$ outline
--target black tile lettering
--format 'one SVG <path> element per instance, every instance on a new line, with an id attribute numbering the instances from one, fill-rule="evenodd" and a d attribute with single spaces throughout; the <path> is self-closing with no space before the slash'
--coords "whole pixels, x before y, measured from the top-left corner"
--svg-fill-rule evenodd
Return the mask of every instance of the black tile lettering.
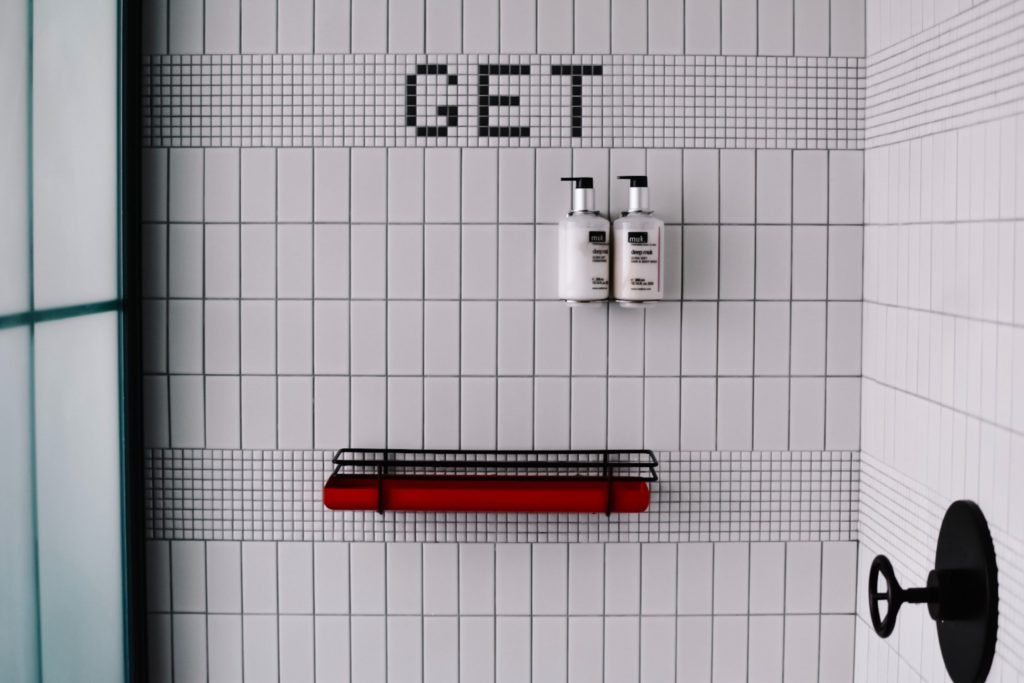
<path id="1" fill-rule="evenodd" d="M 458 107 L 453 105 L 443 105 L 437 107 L 437 115 L 445 118 L 445 126 L 419 126 L 417 119 L 417 81 L 419 76 L 428 75 L 446 75 L 448 85 L 457 85 L 457 75 L 448 75 L 448 66 L 444 64 L 419 64 L 416 68 L 416 75 L 410 74 L 406 76 L 405 97 L 405 121 L 407 126 L 414 127 L 417 137 L 447 137 L 449 128 L 458 126 Z"/>
<path id="2" fill-rule="evenodd" d="M 570 128 L 572 137 L 582 137 L 583 129 L 582 85 L 584 76 L 601 76 L 604 68 L 600 65 L 552 65 L 551 70 L 552 75 L 561 76 L 570 76 L 571 80 L 570 101 Z"/>
<path id="3" fill-rule="evenodd" d="M 529 127 L 509 126 L 492 126 L 490 119 L 490 106 L 520 106 L 520 97 L 516 95 L 508 96 L 491 95 L 490 90 L 490 76 L 497 75 L 505 76 L 516 75 L 530 75 L 530 65 L 503 64 L 499 65 L 481 64 L 478 67 L 478 135 L 482 137 L 529 137 Z"/>

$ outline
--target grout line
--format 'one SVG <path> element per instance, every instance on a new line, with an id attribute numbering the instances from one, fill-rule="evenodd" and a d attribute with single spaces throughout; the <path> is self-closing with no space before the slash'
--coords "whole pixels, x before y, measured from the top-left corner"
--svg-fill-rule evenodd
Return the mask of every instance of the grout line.
<path id="1" fill-rule="evenodd" d="M 279 271 L 280 253 L 280 241 L 279 218 L 280 199 L 278 193 L 280 180 L 279 175 L 279 148 L 274 147 L 274 275 L 274 349 L 274 395 L 276 424 L 275 425 L 275 448 L 281 448 L 280 437 L 280 385 L 279 372 L 281 344 L 280 339 L 280 294 L 279 289 L 280 275 Z"/>
<path id="2" fill-rule="evenodd" d="M 238 299 L 237 308 L 238 341 L 237 345 L 239 377 L 238 384 L 238 420 L 237 424 L 238 436 L 238 448 L 242 447 L 244 443 L 243 408 L 243 365 L 242 361 L 243 313 L 242 266 L 243 260 L 242 233 L 242 152 L 238 149 L 236 169 L 238 174 L 237 199 L 236 207 L 238 212 L 239 223 L 237 227 L 237 250 L 236 254 L 238 263 L 237 290 Z"/>
<path id="3" fill-rule="evenodd" d="M 709 669 L 711 676 L 711 680 L 714 680 L 714 663 L 715 659 L 714 655 L 715 627 L 717 608 L 714 602 L 716 552 L 716 546 L 713 542 L 711 545 L 711 587 L 710 591 L 711 595 L 710 626 L 710 665 Z"/>
<path id="4" fill-rule="evenodd" d="M 650 0 L 645 0 L 644 11 L 644 24 L 645 38 L 644 36 L 645 45 L 644 54 L 651 54 L 650 37 L 650 17 L 651 13 L 650 8 Z"/>
<path id="5" fill-rule="evenodd" d="M 604 424 L 603 437 L 605 450 L 609 447 L 611 432 L 611 423 L 610 406 L 612 391 L 610 376 L 611 337 L 611 322 L 614 293 L 614 260 L 613 256 L 609 260 L 609 298 L 608 303 L 605 307 L 605 316 L 604 393 Z M 609 245 L 613 240 L 614 215 L 612 205 L 612 185 L 614 177 L 612 170 L 612 150 L 608 150 L 606 156 L 607 162 L 606 166 L 609 186 L 608 195 Z"/>
<path id="6" fill-rule="evenodd" d="M 587 612 L 568 616 L 586 618 L 617 618 L 636 617 L 637 613 L 613 612 L 606 613 L 594 612 Z M 528 615 L 512 612 L 503 612 L 498 614 L 488 615 L 479 614 L 462 616 L 468 618 L 479 617 L 528 618 Z M 214 616 L 267 616 L 266 614 L 231 611 L 227 612 L 217 611 Z M 750 616 L 765 617 L 784 617 L 782 612 L 752 612 Z M 822 612 L 826 616 L 858 616 L 856 611 Z M 385 616 L 380 612 L 355 612 L 350 616 L 359 617 L 378 617 Z M 697 617 L 708 618 L 715 616 L 709 613 L 688 613 L 676 615 L 683 618 Z M 317 616 L 342 617 L 347 616 L 349 612 L 317 612 Z M 173 614 L 205 616 L 206 612 L 191 610 L 180 610 Z M 456 618 L 455 613 L 426 613 L 426 617 Z M 309 616 L 309 612 L 289 611 L 282 611 L 281 616 Z M 152 615 L 168 616 L 172 612 L 155 610 L 148 613 Z M 460 542 L 450 543 L 454 545 L 474 545 L 478 542 Z M 536 618 L 567 616 L 565 615 L 545 615 L 535 614 Z M 647 615 L 657 618 L 658 617 L 674 616 L 665 614 Z M 374 543 L 357 541 L 353 544 L 373 545 Z M 794 616 L 807 616 L 814 613 L 798 613 Z M 266 541 L 246 541 L 243 543 L 262 543 Z M 399 617 L 417 615 L 392 614 Z M 734 614 L 716 616 L 744 616 Z M 536 545 L 552 545 L 548 543 L 539 543 Z M 686 545 L 690 542 L 681 542 L 681 545 Z M 705 543 L 711 545 L 717 543 Z"/>
<path id="7" fill-rule="evenodd" d="M 680 295 L 679 310 L 680 321 L 679 328 L 680 351 L 679 364 L 679 397 L 680 417 L 678 441 L 680 449 L 685 449 L 686 443 L 684 436 L 684 421 L 681 417 L 684 403 L 685 367 L 683 348 L 686 328 L 685 321 L 684 284 L 685 276 L 685 197 L 681 196 L 680 218 L 684 223 L 680 225 L 679 278 Z M 717 154 L 718 173 L 716 178 L 717 186 L 716 211 L 719 224 L 721 223 L 721 150 Z M 721 239 L 721 230 L 719 226 L 719 242 Z M 721 278 L 720 271 L 717 277 Z M 685 152 L 683 154 L 685 164 Z M 685 175 L 685 165 L 683 171 Z"/>
<path id="8" fill-rule="evenodd" d="M 310 381 L 310 390 L 312 398 L 312 407 L 310 413 L 311 438 L 310 445 L 315 447 L 317 443 L 316 405 L 317 393 L 316 370 L 316 262 L 315 253 L 316 229 L 312 222 L 316 217 L 316 150 L 310 149 L 310 214 L 311 224 L 309 228 L 310 254 L 310 319 L 312 324 L 310 365 L 313 376 Z M 315 587 L 315 544 L 310 543 L 310 573 L 312 641 L 313 672 L 317 670 L 317 629 Z M 311 27 L 314 53 L 315 53 L 315 0 L 313 0 L 313 23 Z"/>
<path id="9" fill-rule="evenodd" d="M 646 335 L 647 309 L 642 307 L 640 311 L 641 323 L 641 402 L 641 439 L 644 447 L 648 447 L 647 410 L 647 339 Z M 644 175 L 648 173 L 650 166 L 650 150 L 644 149 Z M 684 162 L 682 153 L 680 153 L 681 174 Z M 680 215 L 681 222 L 683 218 L 681 210 Z M 681 234 L 685 228 L 680 227 Z M 683 307 L 680 303 L 680 312 Z M 680 420 L 680 432 L 682 421 Z M 682 196 L 679 201 L 683 202 Z M 682 383 L 680 379 L 680 388 Z"/>
<path id="10" fill-rule="evenodd" d="M 352 435 L 353 414 L 352 365 L 352 271 L 352 189 L 352 157 L 351 150 L 347 150 L 346 154 L 348 187 L 347 192 L 347 252 L 348 260 L 346 276 L 347 276 L 346 293 L 348 301 L 346 308 L 347 320 L 347 333 L 348 337 L 346 369 L 349 376 L 347 383 L 348 395 L 347 445 L 351 447 L 353 442 Z"/>
<path id="11" fill-rule="evenodd" d="M 825 337 L 824 360 L 824 371 L 825 375 L 823 391 L 823 402 L 822 447 L 826 447 L 828 442 L 828 389 L 829 385 L 828 374 L 828 334 L 831 305 L 829 279 L 829 259 L 831 243 L 831 236 L 830 211 L 831 207 L 829 194 L 831 167 L 831 150 L 826 150 L 826 215 L 825 278 Z M 861 272 L 863 282 L 863 268 Z"/>
<path id="12" fill-rule="evenodd" d="M 201 269 L 199 315 L 201 323 L 199 332 L 200 354 L 200 375 L 202 375 L 203 417 L 203 447 L 208 444 L 209 425 L 208 423 L 209 401 L 207 393 L 207 386 L 208 382 L 205 376 L 207 368 L 206 357 L 207 353 L 206 316 L 207 303 L 205 303 L 207 286 L 206 266 L 207 260 L 207 229 L 205 224 L 206 210 L 206 150 L 199 150 L 202 165 L 201 178 L 200 208 L 202 224 L 200 228 L 201 248 Z"/>
<path id="13" fill-rule="evenodd" d="M 209 633 L 210 629 L 209 620 L 210 616 L 209 603 L 209 574 L 208 551 L 208 540 L 202 540 L 203 560 L 203 599 L 204 603 L 203 608 L 203 613 L 205 649 L 204 655 L 205 659 L 205 669 L 207 678 L 209 681 L 210 663 L 210 642 Z"/>
<path id="14" fill-rule="evenodd" d="M 788 566 L 788 554 L 790 542 L 786 541 L 783 546 L 783 584 L 782 607 L 782 667 L 783 681 L 785 681 L 785 650 L 787 626 L 787 616 L 788 612 L 787 607 Z"/>
<path id="15" fill-rule="evenodd" d="M 244 569 L 243 554 L 244 544 L 238 541 L 238 561 L 239 583 L 238 594 L 239 608 L 240 642 L 242 653 L 242 661 L 241 665 L 244 678 L 244 656 L 245 634 L 245 615 L 244 592 Z"/>
<path id="16" fill-rule="evenodd" d="M 426 277 L 427 264 L 426 260 L 427 240 L 426 228 L 427 224 L 427 215 L 426 204 L 427 150 L 423 150 L 420 154 L 421 168 L 421 204 L 420 209 L 423 222 L 420 233 L 420 243 L 421 271 L 420 292 L 422 299 L 420 307 L 420 330 L 421 334 L 420 355 L 420 369 L 423 374 L 420 381 L 420 417 L 421 421 L 420 430 L 420 447 L 427 448 L 426 431 L 427 416 L 426 411 L 427 402 L 426 395 L 426 317 L 426 302 L 427 298 Z M 426 22 L 424 18 L 424 42 L 426 34 Z"/>
<path id="17" fill-rule="evenodd" d="M 174 616 L 175 612 L 174 599 L 173 547 L 175 542 L 169 540 L 166 541 L 168 550 L 167 566 L 168 574 L 168 620 L 167 618 L 169 637 L 169 665 L 171 680 L 175 680 L 174 663 L 175 659 L 173 655 L 175 647 L 174 640 Z M 40 672 L 43 670 L 40 666 Z"/>
<path id="18" fill-rule="evenodd" d="M 638 664 L 638 679 L 643 681 L 643 664 L 642 649 L 644 620 L 643 601 L 643 543 L 637 543 L 638 561 L 638 586 L 637 593 L 638 597 L 637 614 L 637 642 Z"/>
<path id="19" fill-rule="evenodd" d="M 462 551 L 463 543 L 456 542 L 454 545 L 456 575 L 455 580 L 456 614 L 456 652 L 457 678 L 456 683 L 461 683 L 462 679 L 462 659 L 461 655 L 462 645 L 462 581 L 461 568 Z"/>
<path id="20" fill-rule="evenodd" d="M 600 583 L 601 589 L 601 670 L 602 674 L 601 683 L 608 683 L 606 674 L 608 653 L 607 636 L 607 621 L 608 617 L 607 604 L 608 581 L 607 570 L 608 565 L 607 556 L 608 542 L 601 543 L 601 579 Z"/>
<path id="21" fill-rule="evenodd" d="M 463 374 L 463 338 L 464 334 L 463 321 L 464 296 L 463 269 L 464 218 L 462 208 L 464 200 L 463 193 L 463 183 L 462 178 L 465 167 L 463 150 L 459 148 L 459 179 L 458 183 L 459 205 L 459 220 L 458 285 L 459 298 L 458 303 L 458 326 L 459 332 L 457 341 L 458 357 L 457 397 L 458 425 L 458 434 L 457 439 L 458 447 L 462 448 L 463 421 L 462 416 Z"/>
<path id="22" fill-rule="evenodd" d="M 750 400 L 750 447 L 755 448 L 756 400 L 757 372 L 757 326 L 759 306 L 757 300 L 757 229 L 755 225 L 754 232 L 753 283 L 755 300 L 751 305 L 751 372 L 752 376 L 750 384 L 751 389 Z M 792 207 L 792 189 L 793 185 L 792 162 L 792 153 L 791 151 L 790 197 L 790 203 Z M 792 257 L 789 270 L 790 287 L 792 287 Z M 721 255 L 721 226 L 719 226 L 719 251 Z M 792 230 L 790 226 L 790 241 L 792 245 Z M 792 220 L 792 208 L 790 212 L 790 220 Z M 756 162 L 755 164 L 755 180 L 756 178 Z M 755 208 L 756 206 L 756 190 L 755 192 Z M 721 256 L 720 258 L 720 271 L 721 269 Z"/>
<path id="23" fill-rule="evenodd" d="M 958 414 L 1014 434 L 1020 433 L 1012 428 L 935 401 L 930 401 Z M 456 378 L 460 375 L 454 372 L 422 374 L 391 373 L 392 378 Z M 487 379 L 499 377 L 505 379 L 528 379 L 531 375 L 521 374 L 496 374 L 466 373 L 462 377 Z M 776 373 L 753 376 L 749 374 L 723 375 L 727 379 L 776 378 L 786 378 L 790 375 Z M 144 373 L 148 377 L 202 377 L 196 372 L 175 372 L 171 373 Z M 313 378 L 313 373 L 303 372 L 299 373 L 279 373 L 281 378 Z M 792 452 L 815 451 L 843 451 L 849 448 L 796 448 Z M 613 379 L 641 379 L 643 374 L 612 374 L 607 376 Z M 794 379 L 825 379 L 825 374 L 793 374 Z M 895 386 L 891 386 L 880 380 L 871 378 L 878 383 L 922 399 L 928 398 Z M 382 373 L 359 373 L 351 376 L 358 378 L 381 378 L 389 376 Z M 858 379 L 862 375 L 850 374 L 834 374 L 826 376 L 830 379 Z M 607 375 L 594 373 L 577 373 L 576 378 L 604 379 Z M 682 375 L 684 379 L 704 379 L 713 378 L 712 373 Z M 240 375 L 236 372 L 215 372 L 206 376 L 234 378 Z M 647 378 L 678 379 L 679 375 L 647 373 Z M 273 372 L 243 373 L 242 377 L 275 377 Z M 535 377 L 545 379 L 565 379 L 567 374 L 539 374 Z M 349 377 L 348 373 L 333 372 L 316 375 L 324 377 Z M 734 449 L 739 452 L 763 452 L 773 450 L 765 448 Z M 702 450 L 694 448 L 669 449 L 667 452 L 685 452 Z M 186 447 L 202 451 L 214 451 L 218 448 Z M 285 450 L 265 445 L 256 450 Z M 320 451 L 325 448 L 303 448 L 295 450 Z M 155 450 L 169 450 L 171 447 L 155 446 Z M 241 450 L 237 447 L 226 450 Z M 704 449 L 716 453 L 715 449 Z M 720 452 L 729 452 L 727 448 Z"/>
<path id="24" fill-rule="evenodd" d="M 420 661 L 421 681 L 425 680 L 426 674 L 426 658 L 425 654 L 426 648 L 426 618 L 425 595 L 427 589 L 425 575 L 425 551 L 423 543 L 418 543 L 419 552 L 420 570 L 419 574 L 420 582 L 420 612 L 419 616 L 420 626 Z"/>
<path id="25" fill-rule="evenodd" d="M 498 677 L 498 631 L 497 602 L 498 567 L 497 556 L 497 543 L 490 544 L 492 566 L 491 575 L 491 583 L 492 593 L 491 598 L 493 611 L 490 617 L 492 621 L 492 673 L 496 681 Z"/>
<path id="26" fill-rule="evenodd" d="M 531 287 L 532 291 L 531 314 L 532 331 L 530 340 L 531 350 L 531 375 L 530 379 L 531 387 L 531 449 L 536 449 L 537 417 L 536 384 L 537 332 L 537 232 L 538 217 L 537 215 L 538 151 L 532 150 L 533 168 L 533 224 L 531 232 L 532 243 L 531 252 Z M 532 641 L 532 625 L 531 627 L 531 643 Z M 531 549 L 531 563 L 532 561 L 532 547 Z"/>
<path id="27" fill-rule="evenodd" d="M 832 8 L 831 6 L 832 0 L 828 0 L 826 7 L 826 25 L 825 36 L 827 44 L 826 52 L 832 57 L 832 26 L 831 22 L 832 18 Z M 861 6 L 866 7 L 866 2 Z M 866 23 L 863 25 L 866 27 Z M 865 35 L 866 33 L 866 28 L 865 29 Z"/>
<path id="28" fill-rule="evenodd" d="M 567 384 L 568 404 L 566 424 L 566 442 L 572 448 L 572 414 L 573 394 L 574 326 L 577 306 L 567 305 L 568 327 L 568 361 Z M 570 162 L 571 176 L 576 177 L 577 150 L 573 149 L 570 153 Z M 596 195 L 596 187 L 594 191 L 595 199 L 595 207 L 597 206 Z M 570 212 L 573 206 L 570 202 Z M 575 13 L 573 17 L 575 22 Z"/>
<path id="29" fill-rule="evenodd" d="M 678 664 L 679 656 L 679 629 L 680 611 L 678 607 L 680 596 L 679 591 L 680 557 L 679 559 L 681 543 L 674 543 L 674 551 L 673 555 L 675 575 L 674 588 L 673 625 L 674 630 L 673 645 L 673 680 L 678 680 L 679 676 L 679 668 Z"/>
<path id="30" fill-rule="evenodd" d="M 384 679 L 388 680 L 390 665 L 390 623 L 391 619 L 388 607 L 388 576 L 389 554 L 390 544 L 386 542 L 379 544 L 383 546 L 383 554 L 384 558 L 383 567 L 383 595 L 384 603 L 383 610 L 384 638 Z"/>
<path id="31" fill-rule="evenodd" d="M 789 313 L 788 335 L 789 347 L 786 360 L 787 365 L 786 426 L 786 449 L 792 448 L 793 394 L 793 346 L 794 290 L 795 286 L 793 274 L 795 261 L 795 225 L 790 227 L 790 244 Z M 795 192 L 793 188 L 795 184 L 795 154 L 791 166 L 790 214 L 791 220 L 795 223 L 794 200 Z M 826 284 L 827 282 L 827 266 L 828 252 L 826 243 L 825 257 L 826 267 Z M 827 199 L 827 165 L 826 167 L 826 203 Z M 826 224 L 825 228 L 827 241 L 828 226 Z M 826 204 L 826 223 L 828 218 Z"/>
<path id="32" fill-rule="evenodd" d="M 500 291 L 501 273 L 500 269 L 501 219 L 500 202 L 501 162 L 501 149 L 494 152 L 495 170 L 495 203 L 494 212 L 495 216 L 494 285 L 496 300 L 494 307 L 494 359 L 496 376 L 500 368 L 501 329 L 501 310 Z M 493 440 L 495 449 L 499 448 L 500 416 L 500 390 L 501 380 L 496 377 L 494 381 L 494 431 Z M 500 53 L 500 0 L 499 1 L 499 51 Z"/>
<path id="33" fill-rule="evenodd" d="M 171 337 L 170 312 L 171 278 L 171 231 L 172 225 L 170 220 L 171 176 L 171 150 L 167 150 L 164 155 L 165 179 L 165 205 L 163 209 L 163 217 L 166 222 L 164 230 L 164 275 L 163 290 L 168 300 L 163 307 L 164 319 L 164 334 L 163 367 L 166 373 L 170 374 L 170 341 Z M 169 448 L 175 445 L 173 434 L 173 406 L 170 375 L 168 376 L 165 385 L 167 408 L 166 407 L 167 427 L 166 442 Z"/>
<path id="34" fill-rule="evenodd" d="M 390 392 L 391 388 L 389 372 L 390 364 L 391 342 L 390 315 L 392 308 L 391 301 L 386 301 L 384 305 L 384 430 L 382 441 L 387 449 L 393 446 L 390 436 L 391 420 Z M 389 261 L 391 229 L 387 222 L 390 215 L 390 199 L 391 185 L 390 181 L 391 159 L 391 150 L 386 148 L 383 152 L 384 162 L 384 214 L 385 220 L 383 261 L 384 259 L 384 277 L 385 299 L 387 299 L 391 292 Z M 385 637 L 387 634 L 387 627 L 385 627 Z"/>
<path id="35" fill-rule="evenodd" d="M 281 678 L 281 616 L 280 593 L 280 542 L 276 541 L 272 543 L 274 550 L 274 555 L 275 577 L 274 582 L 275 612 L 274 616 L 276 625 L 275 640 L 275 646 L 277 677 L 280 682 Z"/>
<path id="36" fill-rule="evenodd" d="M 857 605 L 856 596 L 860 595 L 860 558 L 861 544 L 858 542 L 854 542 L 854 565 L 855 569 L 854 574 L 854 625 L 852 631 L 852 655 L 851 672 L 853 681 L 858 681 L 856 673 L 858 663 L 857 659 L 857 634 L 858 630 L 856 625 L 857 615 Z M 822 646 L 819 642 L 819 648 Z"/>
<path id="37" fill-rule="evenodd" d="M 533 52 L 538 52 L 539 50 L 540 35 L 539 24 L 540 20 L 539 19 L 539 3 L 543 0 L 533 0 L 534 23 L 533 32 Z"/>
<path id="38" fill-rule="evenodd" d="M 973 219 L 919 221 L 900 221 L 899 225 L 913 226 L 918 225 L 926 226 L 960 224 L 972 225 L 976 224 L 1003 223 L 1001 224 L 1020 222 L 1015 218 L 1000 219 L 994 216 Z M 514 148 L 488 148 L 470 147 L 465 149 L 476 150 L 485 149 L 513 149 L 543 151 L 571 151 L 575 150 L 600 151 L 616 150 L 623 151 L 644 152 L 649 150 L 634 148 L 595 148 L 591 147 L 559 148 L 526 147 Z M 217 225 L 226 226 L 239 225 L 239 220 L 174 220 L 174 225 L 187 226 Z M 447 150 L 456 151 L 456 147 L 429 147 L 423 148 L 407 147 L 403 148 L 353 147 L 358 150 L 402 149 L 443 151 Z M 332 220 L 303 221 L 299 224 L 326 225 L 337 225 L 340 221 Z M 420 226 L 424 221 L 408 221 L 394 220 L 387 224 L 406 226 Z M 531 221 L 503 221 L 503 225 L 526 227 L 533 226 Z M 784 227 L 790 225 L 790 221 L 781 222 L 761 221 L 759 225 Z M 166 224 L 167 220 L 150 220 L 142 222 L 145 228 Z M 852 227 L 859 227 L 863 222 L 849 222 L 833 221 L 833 225 Z M 255 225 L 268 225 L 273 221 L 263 220 L 245 220 L 242 224 Z M 361 221 L 357 224 L 371 227 L 385 225 L 384 221 Z M 224 148 L 205 148 L 174 147 L 161 149 L 175 151 L 195 149 L 226 149 Z M 727 226 L 753 226 L 754 222 L 730 221 Z M 685 151 L 678 148 L 652 148 L 648 151 Z M 431 224 L 452 225 L 458 221 L 427 221 Z M 665 225 L 671 227 L 681 227 L 683 222 L 665 221 Z M 897 224 L 874 221 L 871 225 L 882 226 L 898 225 Z M 756 151 L 752 149 L 724 149 L 719 151 Z M 692 223 L 692 225 L 714 225 L 716 222 Z M 824 221 L 817 223 L 802 223 L 801 225 L 825 225 Z M 351 149 L 338 147 L 316 149 Z M 865 150 L 830 150 L 860 152 Z M 281 221 L 285 223 L 297 223 L 294 221 Z M 285 146 L 278 149 L 290 149 Z"/>
<path id="39" fill-rule="evenodd" d="M 819 584 L 818 607 L 816 616 L 818 623 L 818 631 L 817 664 L 817 668 L 819 680 L 821 676 L 821 666 L 822 660 L 821 656 L 822 646 L 822 618 L 825 574 L 824 573 L 824 562 L 825 542 L 818 542 L 819 556 L 818 579 Z"/>
<path id="40" fill-rule="evenodd" d="M 347 593 L 347 605 L 348 641 L 348 650 L 349 654 L 348 661 L 348 677 L 349 681 L 353 681 L 353 662 L 354 658 L 353 654 L 352 605 L 352 543 L 346 543 L 346 559 L 348 564 L 347 573 L 348 580 L 346 585 Z"/>
<path id="41" fill-rule="evenodd" d="M 714 380 L 715 384 L 714 437 L 715 449 L 720 448 L 719 439 L 719 408 L 721 397 L 721 360 L 722 330 L 721 326 L 722 318 L 722 305 L 721 301 L 723 262 L 721 213 L 719 213 L 716 229 L 716 260 L 715 303 L 713 304 L 715 312 L 715 359 Z M 757 151 L 754 151 L 754 190 L 753 252 L 752 275 L 753 280 L 751 296 L 752 301 L 756 300 L 756 294 L 757 214 Z"/>
<path id="42" fill-rule="evenodd" d="M 746 679 L 748 683 L 750 682 L 750 643 L 751 621 L 751 601 L 753 568 L 752 564 L 753 544 L 748 542 L 747 545 L 747 593 L 746 618 L 746 648 L 747 656 Z"/>

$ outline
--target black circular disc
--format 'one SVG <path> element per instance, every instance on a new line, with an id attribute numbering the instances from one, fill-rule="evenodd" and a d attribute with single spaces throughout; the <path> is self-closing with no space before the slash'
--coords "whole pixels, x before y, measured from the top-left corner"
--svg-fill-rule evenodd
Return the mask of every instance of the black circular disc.
<path id="1" fill-rule="evenodd" d="M 978 598 L 974 613 L 967 619 L 937 621 L 937 632 L 946 669 L 954 683 L 979 683 L 985 681 L 993 659 L 996 641 L 998 606 L 997 568 L 994 547 L 986 520 L 980 508 L 971 501 L 961 500 L 955 502 L 948 508 L 941 526 L 936 551 L 935 567 L 937 571 L 948 570 L 970 570 L 977 578 Z"/>

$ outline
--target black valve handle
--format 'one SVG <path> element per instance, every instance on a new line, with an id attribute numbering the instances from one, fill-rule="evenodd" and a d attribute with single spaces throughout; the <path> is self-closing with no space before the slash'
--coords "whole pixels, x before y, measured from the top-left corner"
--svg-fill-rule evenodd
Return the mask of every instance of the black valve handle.
<path id="1" fill-rule="evenodd" d="M 869 610 L 873 628 L 881 638 L 888 638 L 894 630 L 900 608 L 906 603 L 938 603 L 938 589 L 934 585 L 924 588 L 903 589 L 897 581 L 890 559 L 883 555 L 879 555 L 874 558 L 870 568 L 868 581 L 869 599 Z M 884 619 L 880 614 L 879 602 L 886 602 L 888 606 Z M 884 577 L 886 584 L 883 592 L 878 589 L 878 576 Z M 932 585 L 932 576 L 928 582 Z"/>
<path id="2" fill-rule="evenodd" d="M 938 534 L 934 568 L 928 574 L 926 587 L 905 589 L 898 583 L 890 559 L 880 554 L 872 560 L 868 576 L 868 604 L 872 627 L 880 637 L 887 638 L 893 633 L 901 606 L 908 603 L 927 603 L 930 617 L 934 620 L 946 670 L 953 683 L 983 683 L 993 661 L 998 623 L 998 586 L 995 550 L 984 515 L 976 504 L 970 501 L 961 500 L 949 505 Z M 883 601 L 888 606 L 883 616 L 881 612 Z M 879 578 L 884 578 L 884 586 L 880 586 Z"/>

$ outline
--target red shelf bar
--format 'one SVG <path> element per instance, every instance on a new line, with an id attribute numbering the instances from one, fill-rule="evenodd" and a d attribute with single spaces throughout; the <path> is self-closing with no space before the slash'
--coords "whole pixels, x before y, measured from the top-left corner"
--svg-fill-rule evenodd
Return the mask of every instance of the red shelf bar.
<path id="1" fill-rule="evenodd" d="M 650 490 L 646 480 L 625 477 L 606 479 L 590 477 L 418 476 L 403 477 L 391 475 L 382 480 L 377 477 L 335 473 L 330 476 L 323 489 L 324 506 L 333 510 L 376 510 L 450 512 L 566 513 L 639 513 L 648 509 L 650 502 Z M 379 496 L 382 491 L 384 499 L 382 506 Z"/>

